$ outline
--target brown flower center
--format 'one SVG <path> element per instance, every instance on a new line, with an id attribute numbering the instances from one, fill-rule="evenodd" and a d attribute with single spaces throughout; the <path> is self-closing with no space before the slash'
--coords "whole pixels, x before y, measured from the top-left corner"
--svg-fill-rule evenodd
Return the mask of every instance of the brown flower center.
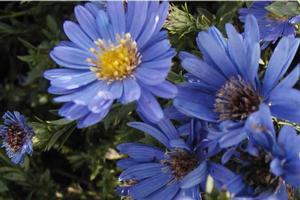
<path id="1" fill-rule="evenodd" d="M 180 180 L 184 177 L 190 172 L 196 168 L 198 164 L 198 161 L 195 155 L 191 154 L 184 150 L 178 150 L 168 153 L 170 159 L 163 160 L 163 162 L 162 163 L 166 165 L 171 169 L 172 173 L 175 177 L 176 180 Z"/>
<path id="2" fill-rule="evenodd" d="M 258 93 L 246 82 L 239 76 L 233 77 L 229 80 L 217 91 L 216 96 L 214 107 L 215 107 L 215 112 L 219 113 L 219 120 L 223 121 L 226 120 L 239 120 L 241 121 L 248 117 L 252 113 L 258 110 L 260 104 L 262 99 Z"/>
<path id="3" fill-rule="evenodd" d="M 26 135 L 22 128 L 18 127 L 20 126 L 13 125 L 9 127 L 7 131 L 6 142 L 9 146 L 13 152 L 16 152 L 20 150 L 24 143 L 25 135 Z"/>

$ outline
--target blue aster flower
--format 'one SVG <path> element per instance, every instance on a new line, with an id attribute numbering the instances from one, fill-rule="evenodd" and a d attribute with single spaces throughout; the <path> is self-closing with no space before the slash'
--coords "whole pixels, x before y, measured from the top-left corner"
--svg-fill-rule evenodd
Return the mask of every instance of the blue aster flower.
<path id="1" fill-rule="evenodd" d="M 118 162 L 118 166 L 125 169 L 118 178 L 128 185 L 120 187 L 117 190 L 120 195 L 127 196 L 137 200 L 142 199 L 167 199 L 171 200 L 176 199 L 197 200 L 201 200 L 200 190 L 205 182 L 208 170 L 208 164 L 206 155 L 198 146 L 206 135 L 205 127 L 200 121 L 190 120 L 190 132 L 187 137 L 182 138 L 179 132 L 166 117 L 157 124 L 137 122 L 130 122 L 129 125 L 150 135 L 157 139 L 165 148 L 158 148 L 154 146 L 140 143 L 129 143 L 121 144 L 117 147 L 120 152 L 128 155 L 128 158 L 123 159 Z"/>
<path id="2" fill-rule="evenodd" d="M 239 11 L 240 17 L 239 17 L 242 22 L 245 22 L 246 16 L 250 14 L 256 17 L 259 26 L 260 34 L 261 39 L 265 42 L 264 47 L 265 47 L 271 42 L 276 42 L 280 37 L 285 36 L 295 36 L 296 33 L 295 26 L 298 23 L 300 23 L 300 15 L 289 17 L 291 16 L 279 16 L 267 10 L 266 7 L 270 5 L 273 1 L 264 1 L 260 2 L 253 2 L 251 6 L 248 8 L 241 8 Z"/>
<path id="3" fill-rule="evenodd" d="M 79 24 L 68 21 L 64 22 L 64 31 L 71 41 L 63 41 L 51 51 L 50 55 L 53 60 L 63 68 L 47 70 L 44 75 L 50 82 L 49 93 L 60 95 L 53 100 L 57 102 L 63 102 L 64 104 L 58 113 L 67 119 L 78 121 L 78 128 L 86 127 L 102 120 L 106 116 L 115 100 L 123 104 L 134 102 L 142 113 L 153 122 L 158 121 L 163 118 L 163 112 L 155 97 L 174 98 L 178 88 L 166 80 L 175 51 L 170 46 L 166 31 L 161 30 L 168 13 L 168 2 L 159 3 L 158 1 L 148 2 L 129 1 L 126 5 L 123 1 L 114 1 L 105 3 L 106 8 L 98 8 L 94 5 L 75 7 L 75 15 Z"/>
<path id="4" fill-rule="evenodd" d="M 16 111 L 12 111 L 14 112 L 7 111 L 3 116 L 2 118 L 4 119 L 4 124 L 0 126 L 0 136 L 2 140 L 2 147 L 6 149 L 6 153 L 13 163 L 18 164 L 22 163 L 24 159 L 25 154 L 27 154 L 31 155 L 32 153 L 32 138 L 34 134 L 33 130 L 26 122 L 26 121 L 25 117 L 18 112 Z"/>
<path id="5" fill-rule="evenodd" d="M 203 56 L 203 60 L 187 52 L 180 52 L 181 64 L 188 73 L 186 76 L 188 81 L 180 85 L 177 97 L 174 100 L 174 105 L 178 110 L 187 115 L 214 123 L 218 124 L 221 130 L 211 131 L 208 137 L 212 140 L 218 140 L 221 148 L 237 145 L 251 134 L 251 122 L 249 118 L 254 113 L 266 107 L 270 110 L 270 115 L 277 118 L 293 122 L 300 123 L 300 92 L 293 88 L 299 78 L 299 66 L 295 67 L 290 73 L 286 73 L 295 55 L 299 45 L 299 39 L 285 37 L 280 40 L 269 61 L 264 75 L 263 80 L 261 80 L 259 63 L 261 51 L 259 44 L 260 37 L 256 19 L 252 16 L 248 16 L 246 19 L 244 34 L 239 34 L 231 24 L 226 24 L 227 39 L 214 27 L 209 28 L 208 32 L 200 32 L 197 38 L 197 44 Z"/>
<path id="6" fill-rule="evenodd" d="M 221 172 L 224 174 L 231 174 L 232 178 L 247 184 L 249 188 L 244 184 L 243 187 L 237 187 L 236 183 L 224 179 L 220 181 L 228 190 L 234 194 L 236 200 L 288 200 L 288 189 L 291 193 L 296 189 L 300 189 L 300 156 L 300 146 L 299 148 L 300 137 L 292 126 L 283 126 L 279 132 L 277 137 L 273 126 L 267 126 L 264 124 L 272 124 L 272 120 L 271 117 L 260 118 L 262 115 L 258 112 L 253 115 L 251 120 L 255 126 L 252 127 L 256 133 L 255 137 L 251 138 L 254 140 L 254 145 L 250 148 L 253 150 L 239 148 L 239 152 L 231 162 L 225 166 L 231 169 L 230 170 L 225 168 L 224 166 L 217 166 L 219 167 L 216 175 Z"/>

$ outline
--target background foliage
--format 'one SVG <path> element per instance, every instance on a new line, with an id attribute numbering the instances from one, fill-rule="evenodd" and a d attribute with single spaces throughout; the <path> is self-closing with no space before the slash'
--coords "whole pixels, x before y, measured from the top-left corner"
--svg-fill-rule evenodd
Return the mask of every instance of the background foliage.
<path id="1" fill-rule="evenodd" d="M 80 2 L 0 2 L 0 57 L 1 61 L 0 98 L 0 110 L 2 114 L 7 110 L 18 110 L 27 116 L 36 131 L 34 142 L 35 151 L 32 158 L 27 158 L 22 166 L 14 166 L 5 155 L 4 151 L 0 149 L 0 199 L 50 199 L 119 199 L 115 194 L 114 189 L 117 184 L 117 176 L 120 172 L 115 165 L 115 160 L 121 157 L 113 148 L 118 144 L 124 142 L 135 141 L 139 138 L 148 142 L 151 138 L 145 138 L 141 133 L 128 128 L 125 123 L 138 119 L 131 105 L 121 107 L 116 105 L 103 122 L 95 126 L 82 130 L 76 130 L 74 122 L 68 122 L 58 118 L 57 113 L 58 105 L 52 102 L 52 96 L 47 93 L 47 81 L 41 77 L 44 70 L 57 67 L 49 58 L 48 53 L 59 41 L 66 38 L 62 31 L 63 20 L 74 20 L 73 7 Z M 247 4 L 242 2 L 172 2 L 171 14 L 165 28 L 169 30 L 171 42 L 177 50 L 187 50 L 198 54 L 195 44 L 195 37 L 199 31 L 206 29 L 213 24 L 224 31 L 224 23 L 232 22 L 236 25 L 237 29 L 242 30 L 242 26 L 237 17 L 237 10 Z M 174 66 L 168 78 L 176 83 L 183 80 L 182 72 L 177 58 L 174 58 Z M 226 199 L 226 194 L 218 194 L 212 189 L 212 194 L 204 196 L 206 200 Z M 163 101 L 164 105 L 171 103 Z"/>

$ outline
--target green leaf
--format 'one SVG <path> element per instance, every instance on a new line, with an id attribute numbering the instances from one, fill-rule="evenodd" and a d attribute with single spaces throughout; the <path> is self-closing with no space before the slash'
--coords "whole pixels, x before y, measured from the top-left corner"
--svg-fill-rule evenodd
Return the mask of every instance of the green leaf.
<path id="1" fill-rule="evenodd" d="M 300 14 L 300 4 L 297 2 L 293 2 L 277 1 L 279 2 L 275 2 L 270 5 L 265 8 L 276 16 L 273 17 L 292 17 Z"/>

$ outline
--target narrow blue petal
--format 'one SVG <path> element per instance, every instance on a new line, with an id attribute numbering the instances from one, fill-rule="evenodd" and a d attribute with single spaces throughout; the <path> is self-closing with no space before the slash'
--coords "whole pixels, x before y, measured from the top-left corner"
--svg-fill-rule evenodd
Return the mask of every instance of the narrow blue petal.
<path id="1" fill-rule="evenodd" d="M 62 46 L 58 46 L 60 47 L 55 47 L 51 53 L 54 57 L 55 58 L 59 59 L 62 63 L 57 63 L 63 66 L 67 67 L 69 66 L 64 64 L 64 63 L 73 65 L 78 66 L 83 66 L 80 68 L 84 69 L 88 69 L 88 66 L 91 66 L 91 63 L 87 62 L 87 58 L 95 58 L 93 54 L 90 52 L 74 48 L 70 47 Z"/>
<path id="2" fill-rule="evenodd" d="M 176 86 L 172 84 L 168 81 L 163 81 L 163 82 L 157 85 L 153 86 L 144 85 L 146 88 L 156 96 L 163 98 L 168 99 L 174 98 L 177 94 L 178 91 Z"/>
<path id="3" fill-rule="evenodd" d="M 149 18 L 148 20 L 147 18 L 147 24 L 146 22 L 145 26 L 141 32 L 137 40 L 137 44 L 140 50 L 141 49 L 142 49 L 146 43 L 150 40 L 156 29 L 156 27 L 159 21 L 159 17 L 156 12 L 153 12 Z"/>
<path id="4" fill-rule="evenodd" d="M 108 1 L 107 4 L 107 12 L 109 16 L 111 24 L 112 24 L 112 28 L 114 32 L 114 36 L 117 34 L 122 35 L 120 34 L 125 33 L 125 26 L 126 28 L 125 19 L 124 2 L 122 1 L 114 1 L 112 2 Z"/>
<path id="5" fill-rule="evenodd" d="M 123 93 L 120 100 L 122 104 L 127 104 L 134 101 L 139 99 L 141 95 L 141 89 L 137 82 L 131 78 L 127 78 L 122 81 L 123 85 Z"/>
<path id="6" fill-rule="evenodd" d="M 154 193 L 151 195 L 146 197 L 144 200 L 156 200 L 160 199 L 165 200 L 173 200 L 175 196 L 178 192 L 180 188 L 179 189 L 179 184 L 175 183 L 174 184 L 168 185 L 167 185 Z"/>
<path id="7" fill-rule="evenodd" d="M 137 161 L 144 162 L 151 161 L 160 160 L 164 158 L 164 152 L 157 148 L 153 146 L 137 143 L 125 143 L 118 145 L 117 148 L 122 154 L 126 154 Z"/>
<path id="8" fill-rule="evenodd" d="M 130 167 L 125 170 L 120 174 L 119 179 L 120 180 L 122 181 L 127 180 L 135 180 L 139 181 L 143 179 L 151 177 L 164 172 L 162 172 L 163 165 L 159 163 L 145 163 L 143 164 L 138 164 Z"/>
<path id="9" fill-rule="evenodd" d="M 180 184 L 181 188 L 185 189 L 193 187 L 197 185 L 204 180 L 205 180 L 207 172 L 207 164 L 206 162 L 202 162 L 197 168 L 192 171 L 182 179 Z"/>
<path id="10" fill-rule="evenodd" d="M 278 118 L 288 120 L 296 123 L 300 123 L 300 112 L 299 108 L 300 104 L 300 93 L 299 91 L 295 89 L 282 88 L 278 88 L 271 92 L 270 99 L 271 104 L 270 108 L 273 116 L 278 117 Z"/>
<path id="11" fill-rule="evenodd" d="M 148 3 L 150 2 L 142 1 L 133 1 L 135 2 L 130 2 L 127 4 L 133 4 L 134 8 L 134 11 L 132 15 L 133 15 L 131 20 L 130 25 L 127 30 L 130 34 L 131 33 L 133 39 L 137 39 L 143 27 L 147 17 Z"/>
<path id="12" fill-rule="evenodd" d="M 89 10 L 84 7 L 80 5 L 75 7 L 75 14 L 76 18 L 84 32 L 94 41 L 96 41 L 99 37 L 99 35 L 96 28 L 96 22 L 95 17 L 91 14 Z"/>
<path id="13" fill-rule="evenodd" d="M 140 99 L 137 102 L 137 104 L 138 108 L 149 121 L 153 122 L 157 122 L 161 120 L 164 116 L 164 115 L 159 103 L 157 101 L 154 96 L 147 91 L 143 91 L 143 92 Z"/>
<path id="14" fill-rule="evenodd" d="M 139 182 L 131 188 L 130 193 L 131 196 L 136 199 L 141 199 L 146 197 L 154 192 L 158 190 L 168 183 L 171 179 L 170 175 L 162 173 L 157 175 Z"/>
<path id="15" fill-rule="evenodd" d="M 128 125 L 129 126 L 139 130 L 148 134 L 155 138 L 160 142 L 165 145 L 165 146 L 169 148 L 170 147 L 169 143 L 169 139 L 160 131 L 152 126 L 149 125 L 145 123 L 139 122 L 129 122 Z"/>
<path id="16" fill-rule="evenodd" d="M 263 91 L 265 95 L 269 93 L 275 86 L 282 77 L 287 70 L 293 59 L 297 51 L 300 41 L 300 39 L 290 38 L 282 38 L 275 49 L 272 55 L 267 68 L 264 78 L 263 87 Z"/>
<path id="17" fill-rule="evenodd" d="M 102 120 L 107 114 L 109 110 L 110 107 L 107 108 L 102 110 L 101 112 L 97 113 L 90 113 L 83 118 L 79 120 L 78 124 L 77 125 L 78 128 L 84 128 L 95 124 Z"/>
<path id="18" fill-rule="evenodd" d="M 70 40 L 80 47 L 81 48 L 88 51 L 91 48 L 95 48 L 96 46 L 93 42 L 82 30 L 79 25 L 76 24 L 70 21 L 66 21 L 63 26 L 64 27 L 64 31 Z"/>
<path id="19" fill-rule="evenodd" d="M 168 51 L 171 47 L 170 42 L 167 40 L 161 40 L 161 41 L 153 43 L 150 44 L 152 45 L 146 48 L 146 49 L 141 52 L 142 57 L 142 61 L 145 62 L 151 61 L 162 55 Z"/>
<path id="20" fill-rule="evenodd" d="M 90 72 L 81 73 L 73 74 L 57 77 L 56 78 L 51 80 L 51 85 L 57 87 L 59 87 L 67 89 L 75 89 L 88 84 L 96 80 L 97 78 L 95 74 L 95 73 L 90 71 Z"/>
<path id="21" fill-rule="evenodd" d="M 101 36 L 105 41 L 114 41 L 115 37 L 113 37 L 111 28 L 111 24 L 109 24 L 109 20 L 107 15 L 105 11 L 99 10 L 97 14 L 96 21 L 98 30 L 98 34 L 99 32 Z"/>

